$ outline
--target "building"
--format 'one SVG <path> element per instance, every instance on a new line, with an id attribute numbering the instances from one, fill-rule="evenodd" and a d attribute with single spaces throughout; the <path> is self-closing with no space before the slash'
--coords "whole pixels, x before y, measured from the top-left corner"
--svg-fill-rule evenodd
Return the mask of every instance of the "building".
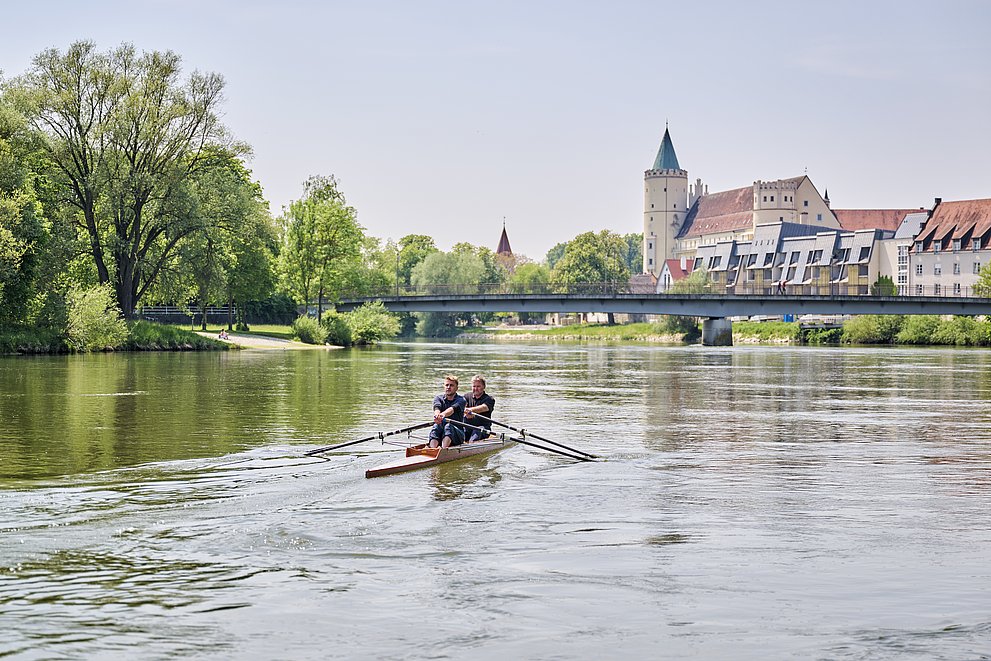
<path id="1" fill-rule="evenodd" d="M 710 194 L 699 178 L 690 189 L 688 183 L 688 172 L 681 168 L 667 127 L 652 167 L 644 173 L 643 270 L 660 278 L 666 260 L 684 256 L 692 259 L 699 248 L 728 241 L 743 242 L 753 240 L 757 225 L 774 222 L 785 222 L 822 228 L 841 229 L 841 223 L 830 209 L 828 196 L 821 196 L 807 176 L 769 181 L 756 180 L 751 186 Z"/>
<path id="2" fill-rule="evenodd" d="M 913 295 L 944 296 L 973 295 L 973 288 L 979 277 L 979 271 L 991 261 L 991 199 L 984 199 L 943 202 L 937 197 L 934 208 L 914 239 L 909 255 L 910 266 L 909 293 Z"/>

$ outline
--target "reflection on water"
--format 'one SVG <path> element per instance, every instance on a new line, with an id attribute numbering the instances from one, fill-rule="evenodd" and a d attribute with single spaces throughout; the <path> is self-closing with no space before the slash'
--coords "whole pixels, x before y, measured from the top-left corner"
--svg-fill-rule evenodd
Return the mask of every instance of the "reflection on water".
<path id="1" fill-rule="evenodd" d="M 135 648 L 151 658 L 618 658 L 982 658 L 991 629 L 987 606 L 991 544 L 991 359 L 987 352 L 962 350 L 548 346 L 416 343 L 360 351 L 113 355 L 0 359 L 0 656 L 133 658 Z M 522 446 L 410 473 L 366 481 L 363 472 L 399 451 L 376 442 L 311 459 L 302 452 L 425 420 L 445 372 L 484 373 L 499 404 L 498 419 L 606 458 L 588 465 Z"/>

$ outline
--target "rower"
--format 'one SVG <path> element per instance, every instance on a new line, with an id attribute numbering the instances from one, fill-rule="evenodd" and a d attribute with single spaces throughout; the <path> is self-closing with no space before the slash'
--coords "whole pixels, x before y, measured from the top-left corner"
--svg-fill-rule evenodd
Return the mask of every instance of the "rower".
<path id="1" fill-rule="evenodd" d="M 471 430 L 471 435 L 468 439 L 468 443 L 480 440 L 484 440 L 490 436 L 492 422 L 490 418 L 495 405 L 495 399 L 485 391 L 486 381 L 482 375 L 475 375 L 472 379 L 471 392 L 466 398 L 465 418 L 474 425 L 485 428 L 483 429 Z M 484 418 L 473 419 L 475 413 L 482 414 Z"/>
<path id="2" fill-rule="evenodd" d="M 434 448 L 439 446 L 444 448 L 460 445 L 464 440 L 464 429 L 459 425 L 451 422 L 463 423 L 465 408 L 467 404 L 466 399 L 457 393 L 459 381 L 455 375 L 445 375 L 444 380 L 444 393 L 434 398 L 433 404 L 434 424 L 429 434 L 429 447 Z"/>

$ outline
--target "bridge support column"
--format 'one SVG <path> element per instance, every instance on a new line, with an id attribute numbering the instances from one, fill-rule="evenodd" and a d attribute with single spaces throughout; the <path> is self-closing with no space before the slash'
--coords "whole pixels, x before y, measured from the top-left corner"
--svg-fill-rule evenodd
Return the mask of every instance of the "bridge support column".
<path id="1" fill-rule="evenodd" d="M 726 318 L 707 318 L 703 320 L 702 331 L 702 346 L 732 346 L 732 323 L 730 319 Z"/>

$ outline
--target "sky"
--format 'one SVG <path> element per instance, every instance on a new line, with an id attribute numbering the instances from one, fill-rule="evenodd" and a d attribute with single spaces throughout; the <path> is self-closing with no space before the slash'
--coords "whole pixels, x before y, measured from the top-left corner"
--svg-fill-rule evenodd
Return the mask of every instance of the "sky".
<path id="1" fill-rule="evenodd" d="M 667 125 L 682 168 L 716 192 L 804 174 L 840 209 L 931 207 L 935 196 L 948 200 L 991 198 L 991 4 L 983 0 L 792 2 L 543 1 L 420 1 L 94 0 L 38 0 L 4 7 L 5 35 L 0 47 L 0 70 L 7 79 L 25 72 L 38 52 L 89 39 L 105 52 L 127 41 L 141 51 L 172 50 L 182 57 L 185 69 L 220 73 L 226 81 L 223 120 L 235 137 L 254 148 L 249 164 L 275 215 L 301 192 L 308 175 L 334 175 L 369 235 L 395 239 L 410 233 L 430 234 L 443 250 L 463 240 L 495 249 L 504 221 L 514 251 L 540 261 L 551 247 L 586 231 L 642 232 L 644 171 L 651 166 Z"/>

